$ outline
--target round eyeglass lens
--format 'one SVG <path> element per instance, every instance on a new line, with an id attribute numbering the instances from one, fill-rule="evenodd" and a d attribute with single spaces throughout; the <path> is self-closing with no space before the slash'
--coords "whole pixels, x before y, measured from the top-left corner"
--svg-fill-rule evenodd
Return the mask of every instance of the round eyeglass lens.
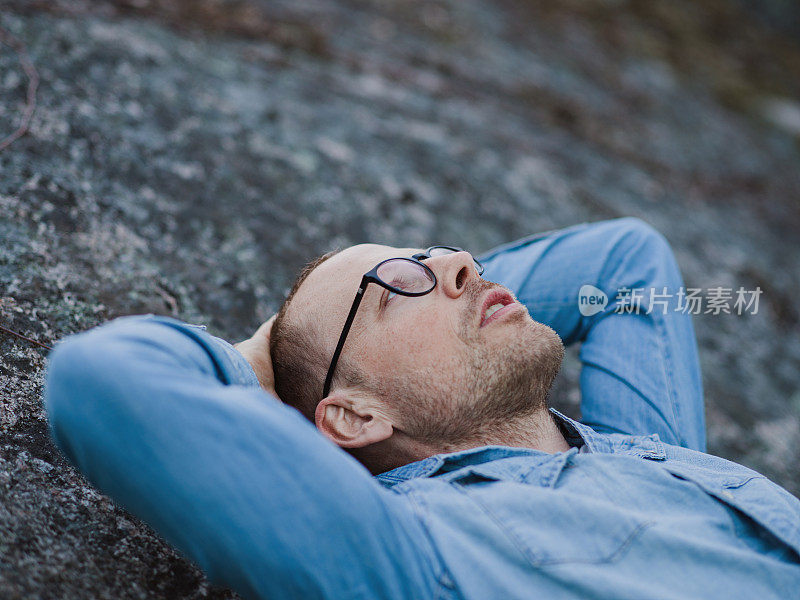
<path id="1" fill-rule="evenodd" d="M 460 250 L 453 248 L 442 246 L 438 246 L 430 249 L 428 254 L 432 257 L 439 256 L 456 252 L 460 251 Z M 480 276 L 483 272 L 483 267 L 473 256 L 473 262 L 477 271 Z"/>
<path id="2" fill-rule="evenodd" d="M 419 293 L 428 291 L 434 287 L 435 283 L 434 279 L 430 271 L 420 264 L 414 261 L 399 258 L 389 260 L 383 263 L 378 267 L 377 274 L 380 279 L 385 283 L 400 290 L 412 293 Z"/>

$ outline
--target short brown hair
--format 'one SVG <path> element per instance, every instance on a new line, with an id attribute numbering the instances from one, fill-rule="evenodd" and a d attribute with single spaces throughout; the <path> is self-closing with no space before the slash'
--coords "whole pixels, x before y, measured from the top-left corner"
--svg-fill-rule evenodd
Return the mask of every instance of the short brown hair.
<path id="1" fill-rule="evenodd" d="M 315 268 L 339 252 L 335 250 L 315 258 L 303 267 L 278 312 L 272 327 L 270 339 L 270 351 L 274 372 L 276 394 L 283 402 L 296 408 L 313 423 L 314 414 L 321 397 L 324 378 L 330 357 L 325 357 L 323 342 L 313 320 L 303 315 L 294 315 L 292 319 L 287 319 L 288 309 L 297 291 Z"/>

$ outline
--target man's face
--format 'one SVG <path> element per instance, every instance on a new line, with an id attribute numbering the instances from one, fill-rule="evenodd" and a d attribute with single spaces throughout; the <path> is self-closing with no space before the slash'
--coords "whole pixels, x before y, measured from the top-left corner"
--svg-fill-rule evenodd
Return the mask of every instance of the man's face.
<path id="1" fill-rule="evenodd" d="M 506 288 L 479 278 L 470 254 L 463 252 L 423 259 L 436 276 L 437 285 L 430 293 L 419 297 L 393 296 L 384 287 L 371 283 L 367 288 L 341 354 L 340 363 L 356 369 L 364 376 L 364 387 L 382 402 L 398 429 L 420 440 L 457 442 L 501 422 L 543 408 L 545 397 L 564 355 L 561 340 L 551 328 L 532 320 L 524 306 L 518 303 Z M 422 250 L 366 244 L 348 248 L 319 265 L 304 282 L 292 302 L 292 311 L 303 311 L 317 329 L 330 360 L 363 275 L 381 261 L 392 257 L 409 257 Z M 332 394 L 342 383 L 334 379 Z"/>

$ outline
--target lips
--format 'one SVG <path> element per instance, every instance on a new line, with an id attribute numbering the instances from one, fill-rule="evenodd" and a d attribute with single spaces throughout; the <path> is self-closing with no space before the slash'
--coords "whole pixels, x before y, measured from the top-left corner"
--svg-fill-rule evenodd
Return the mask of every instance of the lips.
<path id="1" fill-rule="evenodd" d="M 494 315 L 503 309 L 504 307 L 515 303 L 515 301 L 511 294 L 503 289 L 499 288 L 490 291 L 485 297 L 481 307 L 480 316 L 480 327 L 482 327 L 493 319 Z"/>

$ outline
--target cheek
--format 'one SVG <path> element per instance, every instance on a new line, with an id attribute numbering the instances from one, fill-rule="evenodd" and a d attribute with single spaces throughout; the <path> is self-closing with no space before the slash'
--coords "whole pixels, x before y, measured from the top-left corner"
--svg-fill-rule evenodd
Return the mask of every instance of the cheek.
<path id="1" fill-rule="evenodd" d="M 384 356 L 397 367 L 410 364 L 411 368 L 423 361 L 427 364 L 435 362 L 444 356 L 451 356 L 459 351 L 461 343 L 451 315 L 436 314 L 432 311 L 418 310 L 402 310 L 387 318 L 384 338 L 381 342 Z"/>

